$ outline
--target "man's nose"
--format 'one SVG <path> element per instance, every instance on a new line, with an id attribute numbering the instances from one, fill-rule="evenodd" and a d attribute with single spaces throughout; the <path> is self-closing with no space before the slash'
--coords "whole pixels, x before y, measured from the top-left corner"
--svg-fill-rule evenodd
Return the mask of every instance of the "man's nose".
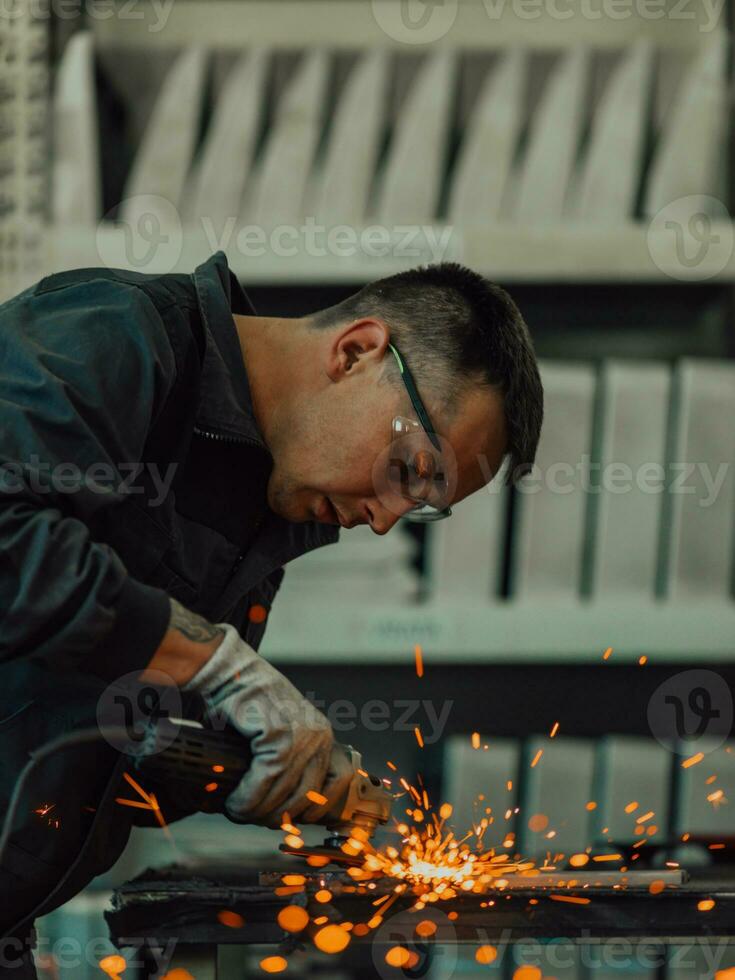
<path id="1" fill-rule="evenodd" d="M 412 509 L 414 505 L 408 501 L 403 504 L 392 505 L 389 509 L 377 498 L 373 498 L 365 502 L 365 508 L 369 523 L 374 533 L 384 535 L 394 526 L 403 515 Z"/>

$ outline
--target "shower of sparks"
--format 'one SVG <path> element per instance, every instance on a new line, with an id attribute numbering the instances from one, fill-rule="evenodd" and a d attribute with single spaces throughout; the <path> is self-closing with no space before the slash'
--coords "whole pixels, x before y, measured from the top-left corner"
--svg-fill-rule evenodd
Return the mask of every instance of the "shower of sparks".
<path id="1" fill-rule="evenodd" d="M 623 876 L 627 870 L 626 857 L 619 852 L 594 854 L 592 846 L 581 846 L 578 852 L 567 855 L 549 850 L 536 862 L 516 852 L 516 831 L 521 810 L 509 797 L 510 806 L 490 807 L 482 792 L 474 800 L 472 828 L 462 835 L 448 824 L 454 810 L 448 802 L 434 808 L 420 774 L 415 785 L 399 773 L 396 765 L 388 760 L 387 767 L 396 774 L 394 800 L 399 800 L 406 817 L 394 821 L 401 843 L 374 845 L 365 829 L 355 825 L 341 847 L 345 859 L 350 859 L 346 872 L 353 883 L 344 890 L 367 895 L 378 886 L 388 892 L 373 899 L 367 922 L 334 921 L 339 892 L 328 890 L 326 877 L 313 892 L 303 874 L 282 874 L 282 886 L 275 889 L 275 895 L 303 895 L 307 901 L 296 899 L 278 912 L 278 923 L 285 933 L 309 933 L 314 946 L 324 953 L 339 955 L 355 937 L 364 937 L 385 922 L 393 905 L 400 899 L 402 908 L 408 899 L 410 911 L 419 912 L 437 903 L 468 895 L 480 896 L 479 908 L 490 908 L 511 895 L 511 888 L 521 879 L 557 871 L 558 867 L 581 868 L 613 864 Z M 594 899 L 577 893 L 588 885 L 568 876 L 557 880 L 550 875 L 538 896 L 526 899 L 531 907 L 544 900 L 580 907 L 588 906 Z M 645 802 L 631 801 L 622 808 L 630 817 L 636 839 L 628 856 L 631 863 L 641 856 L 641 850 L 658 831 L 654 810 L 646 810 Z M 285 813 L 281 827 L 288 850 L 301 850 L 309 866 L 322 869 L 333 860 L 329 855 L 309 852 L 298 828 Z M 413 969 L 421 958 L 406 945 L 391 946 L 384 955 L 385 963 L 397 969 Z M 544 813 L 520 817 L 531 832 L 550 842 L 557 834 Z M 714 774 L 705 780 L 705 799 L 715 808 L 728 802 L 722 789 L 712 785 L 718 780 Z M 419 916 L 414 931 L 419 939 L 428 939 L 438 931 L 435 923 Z M 490 965 L 498 954 L 493 946 L 479 946 L 476 951 L 476 962 Z M 542 980 L 536 967 L 521 966 L 513 973 L 514 980 Z M 274 957 L 260 962 L 263 972 L 280 972 L 288 966 L 284 958 Z M 663 880 L 653 880 L 649 887 L 650 896 L 657 896 L 667 888 Z M 420 645 L 414 646 L 417 677 L 424 676 Z M 680 762 L 685 769 L 701 762 L 705 755 L 700 752 Z M 472 749 L 485 749 L 479 731 L 470 734 Z M 714 899 L 704 899 L 696 906 L 700 912 L 710 911 L 715 905 Z M 495 838 L 503 842 L 491 846 L 483 839 L 492 824 Z M 529 765 L 535 769 L 545 752 L 538 747 Z M 422 732 L 417 725 L 413 731 L 419 747 L 424 748 Z M 592 799 L 585 803 L 586 812 L 597 811 L 600 805 Z M 555 720 L 547 736 L 554 740 L 561 723 Z M 455 922 L 461 913 L 452 908 L 446 915 Z M 512 794 L 514 783 L 508 779 L 504 787 Z M 710 850 L 724 848 L 726 844 L 708 844 Z M 609 647 L 602 656 L 606 661 L 614 651 Z M 497 833 L 503 819 L 511 825 Z M 626 888 L 625 877 L 613 888 Z M 150 798 L 129 779 L 147 802 Z M 606 825 L 601 832 L 603 837 L 610 832 Z M 667 862 L 667 867 L 678 867 L 677 862 Z M 382 780 L 390 788 L 392 780 Z"/>

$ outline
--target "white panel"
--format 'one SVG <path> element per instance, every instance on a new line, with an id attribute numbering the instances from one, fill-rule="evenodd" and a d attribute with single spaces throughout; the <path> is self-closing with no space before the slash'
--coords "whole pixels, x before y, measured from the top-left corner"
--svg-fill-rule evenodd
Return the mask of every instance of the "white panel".
<path id="1" fill-rule="evenodd" d="M 603 369 L 602 379 L 603 415 L 600 461 L 603 488 L 597 500 L 594 582 L 594 594 L 601 598 L 626 595 L 635 598 L 652 597 L 655 591 L 660 525 L 663 497 L 667 421 L 670 393 L 670 371 L 668 366 L 652 363 L 608 362 Z"/>
<path id="2" fill-rule="evenodd" d="M 324 112 L 329 63 L 326 51 L 314 50 L 305 54 L 279 104 L 262 160 L 254 179 L 254 188 L 245 205 L 242 217 L 247 222 L 270 228 L 281 223 L 296 225 L 303 221 L 304 197 L 321 131 Z"/>
<path id="3" fill-rule="evenodd" d="M 327 601 L 334 598 L 362 603 L 368 595 L 371 602 L 381 600 L 397 602 L 416 595 L 419 582 L 418 572 L 411 564 L 418 547 L 416 541 L 397 527 L 389 535 L 378 536 L 366 525 L 342 531 L 337 544 L 308 553 L 289 564 L 274 609 L 274 615 L 291 600 L 311 601 L 321 598 Z"/>
<path id="4" fill-rule="evenodd" d="M 692 65 L 672 105 L 668 119 L 663 129 L 651 164 L 645 209 L 648 214 L 653 215 L 679 198 L 691 195 L 712 195 L 716 197 L 720 194 L 721 163 L 724 151 L 727 114 L 727 88 L 726 73 L 730 41 L 723 33 L 716 36 Z M 691 213 L 691 205 L 685 213 Z"/>
<path id="5" fill-rule="evenodd" d="M 519 48 L 506 52 L 486 81 L 468 123 L 454 173 L 449 208 L 449 220 L 459 225 L 487 221 L 499 215 L 524 115 L 523 108 L 524 85 L 528 67 L 527 53 Z"/>
<path id="6" fill-rule="evenodd" d="M 191 203 L 186 202 L 186 217 L 190 220 L 207 219 L 218 234 L 228 219 L 238 217 L 245 185 L 250 172 L 265 93 L 266 71 L 270 53 L 265 49 L 254 49 L 240 57 L 228 75 L 213 114 L 195 173 L 192 178 Z"/>
<path id="7" fill-rule="evenodd" d="M 435 219 L 447 146 L 450 109 L 452 101 L 456 68 L 455 55 L 444 51 L 429 55 L 414 80 L 395 125 L 395 131 L 383 179 L 377 211 L 377 220 L 390 228 L 397 223 L 430 223 Z"/>
<path id="8" fill-rule="evenodd" d="M 96 105 L 93 36 L 90 31 L 78 31 L 69 39 L 57 70 L 53 107 L 52 209 L 54 222 L 94 226 L 100 219 L 102 201 Z"/>
<path id="9" fill-rule="evenodd" d="M 561 55 L 541 100 L 534 112 L 527 148 L 520 175 L 515 206 L 515 216 L 519 221 L 531 224 L 543 221 L 557 221 L 563 216 L 570 180 L 574 169 L 583 125 L 589 72 L 589 54 L 585 48 L 575 48 Z"/>
<path id="10" fill-rule="evenodd" d="M 527 782 L 524 808 L 520 818 L 519 850 L 525 855 L 543 855 L 548 851 L 567 855 L 581 851 L 592 842 L 590 813 L 586 809 L 586 804 L 593 800 L 593 780 L 595 760 L 595 743 L 591 740 L 558 736 L 553 739 L 538 737 L 530 739 L 527 748 L 527 758 L 529 766 L 540 748 L 544 751 L 538 763 L 523 776 Z M 537 814 L 548 816 L 548 828 L 540 833 L 535 833 L 528 828 L 528 819 Z M 555 836 L 550 839 L 544 835 L 555 830 Z"/>
<path id="11" fill-rule="evenodd" d="M 698 738 L 694 748 L 681 748 L 682 758 L 692 757 L 695 751 L 704 753 L 705 759 L 680 771 L 677 836 L 689 832 L 692 836 L 731 837 L 733 832 L 733 818 L 732 809 L 735 802 L 735 742 L 731 741 L 715 748 L 716 743 Z M 707 799 L 719 790 L 723 791 L 724 801 Z M 708 785 L 707 780 L 713 775 L 717 778 Z"/>
<path id="12" fill-rule="evenodd" d="M 381 49 L 364 53 L 354 67 L 339 100 L 332 126 L 324 166 L 317 183 L 315 215 L 319 221 L 328 225 L 340 223 L 359 225 L 364 222 L 370 188 L 375 172 L 385 114 L 386 82 L 388 77 L 386 52 Z"/>
<path id="13" fill-rule="evenodd" d="M 179 55 L 168 73 L 157 99 L 125 188 L 120 217 L 126 223 L 137 229 L 142 218 L 150 222 L 152 216 L 158 219 L 162 230 L 172 225 L 171 204 L 180 215 L 186 181 L 195 149 L 206 77 L 207 59 L 205 51 L 199 47 L 190 47 Z M 156 196 L 162 199 L 157 207 Z"/>
<path id="14" fill-rule="evenodd" d="M 621 60 L 595 112 L 587 154 L 577 192 L 578 198 L 572 204 L 573 214 L 583 220 L 618 222 L 633 216 L 640 176 L 653 66 L 653 52 L 651 46 L 642 43 L 633 47 Z"/>
<path id="15" fill-rule="evenodd" d="M 677 381 L 676 438 L 672 456 L 674 481 L 680 484 L 671 488 L 671 512 L 669 578 L 668 588 L 670 596 L 714 599 L 730 595 L 735 511 L 735 365 L 725 362 L 691 360 L 680 363 Z"/>
<path id="16" fill-rule="evenodd" d="M 504 539 L 507 496 L 500 474 L 491 483 L 453 507 L 451 521 L 441 521 L 429 526 L 427 544 L 427 563 L 433 599 L 465 599 L 483 603 L 489 603 L 499 590 Z"/>
<path id="17" fill-rule="evenodd" d="M 481 735 L 480 748 L 474 750 L 469 734 L 447 738 L 443 764 L 442 800 L 450 803 L 454 807 L 450 823 L 459 837 L 486 815 L 485 807 L 491 807 L 493 820 L 483 839 L 493 846 L 501 843 L 506 833 L 515 828 L 515 814 L 507 821 L 504 813 L 517 807 L 520 742 Z M 484 802 L 477 799 L 479 794 L 486 796 Z M 509 791 L 507 785 L 510 780 L 512 787 Z"/>
<path id="18" fill-rule="evenodd" d="M 598 805 L 594 815 L 598 832 L 606 826 L 610 832 L 604 836 L 616 842 L 634 843 L 644 835 L 636 834 L 636 818 L 654 810 L 654 816 L 643 825 L 647 828 L 654 826 L 658 828 L 654 834 L 645 834 L 645 839 L 656 841 L 668 837 L 668 827 L 672 758 L 670 751 L 651 739 L 622 736 L 612 736 L 604 739 L 599 746 L 601 778 Z M 630 813 L 626 813 L 625 807 L 635 802 L 640 805 Z"/>
<path id="19" fill-rule="evenodd" d="M 559 362 L 545 362 L 540 366 L 545 395 L 545 416 L 534 471 L 522 480 L 518 500 L 513 591 L 520 596 L 572 598 L 579 593 L 587 495 L 583 489 L 588 475 L 595 388 L 595 371 L 590 365 Z"/>

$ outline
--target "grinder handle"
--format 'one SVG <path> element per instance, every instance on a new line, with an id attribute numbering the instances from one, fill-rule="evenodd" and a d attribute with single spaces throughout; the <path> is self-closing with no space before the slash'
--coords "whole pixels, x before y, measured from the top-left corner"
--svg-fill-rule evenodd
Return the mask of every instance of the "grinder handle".
<path id="1" fill-rule="evenodd" d="M 252 755 L 248 741 L 231 726 L 218 731 L 186 719 L 161 718 L 151 729 L 149 736 L 135 760 L 140 771 L 176 794 L 177 798 L 200 810 L 207 812 L 223 812 L 225 799 L 237 786 L 251 765 Z"/>

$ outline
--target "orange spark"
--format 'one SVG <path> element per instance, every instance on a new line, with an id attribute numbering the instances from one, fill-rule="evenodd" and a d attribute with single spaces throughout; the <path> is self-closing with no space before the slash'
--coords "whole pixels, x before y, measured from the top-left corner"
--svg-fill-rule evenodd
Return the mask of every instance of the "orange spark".
<path id="1" fill-rule="evenodd" d="M 312 802 L 318 805 L 322 806 L 328 804 L 328 798 L 322 794 L 314 790 L 310 790 L 306 793 L 306 797 Z"/>
<path id="2" fill-rule="evenodd" d="M 267 973 L 280 973 L 287 969 L 288 964 L 286 959 L 281 956 L 275 955 L 273 956 L 268 956 L 261 960 L 259 964 L 262 970 Z"/>
<path id="3" fill-rule="evenodd" d="M 98 963 L 99 968 L 113 980 L 115 980 L 127 969 L 127 963 L 123 957 L 119 955 L 110 955 L 101 959 Z"/>
<path id="4" fill-rule="evenodd" d="M 350 934 L 336 925 L 330 924 L 323 927 L 314 935 L 313 940 L 316 947 L 323 952 L 330 954 L 335 954 L 340 952 L 346 948 L 350 942 Z"/>
<path id="5" fill-rule="evenodd" d="M 424 669 L 422 650 L 421 645 L 417 644 L 414 647 L 415 665 L 416 673 L 419 678 L 423 677 Z"/>
<path id="6" fill-rule="evenodd" d="M 222 910 L 217 913 L 217 920 L 223 925 L 229 928 L 240 928 L 245 925 L 245 921 L 241 915 L 235 912 L 228 910 Z"/>
<path id="7" fill-rule="evenodd" d="M 688 758 L 682 761 L 681 766 L 684 768 L 688 768 L 692 766 L 697 764 L 703 760 L 704 756 L 703 752 L 699 752 Z"/>
<path id="8" fill-rule="evenodd" d="M 393 946 L 385 953 L 385 962 L 390 966 L 400 968 L 407 966 L 411 958 L 410 951 L 404 947 L 400 946 Z"/>

